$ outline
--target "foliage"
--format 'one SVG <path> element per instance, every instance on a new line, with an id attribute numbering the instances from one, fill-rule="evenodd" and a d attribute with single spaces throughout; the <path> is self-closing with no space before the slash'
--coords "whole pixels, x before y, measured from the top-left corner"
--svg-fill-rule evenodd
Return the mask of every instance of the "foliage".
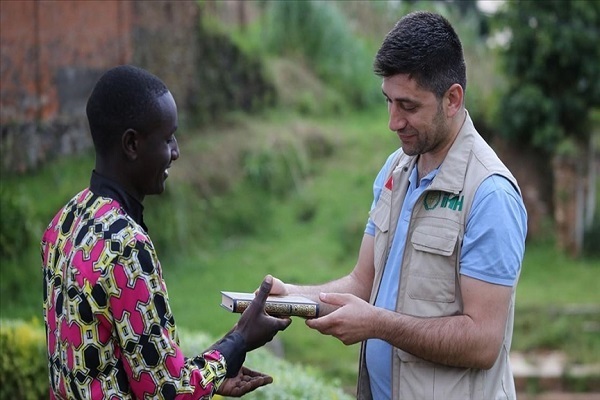
<path id="1" fill-rule="evenodd" d="M 382 100 L 380 93 L 380 79 L 372 72 L 372 63 L 378 47 L 385 35 L 400 17 L 414 10 L 427 10 L 444 15 L 453 23 L 461 38 L 467 61 L 469 82 L 475 82 L 468 88 L 467 105 L 471 115 L 480 127 L 489 126 L 489 120 L 497 107 L 497 86 L 502 84 L 502 76 L 495 71 L 497 54 L 486 45 L 484 33 L 487 25 L 487 17 L 478 12 L 474 2 L 457 5 L 438 1 L 396 2 L 351 2 L 299 1 L 294 2 L 276 1 L 255 2 L 260 17 L 241 27 L 230 29 L 228 33 L 236 44 L 248 54 L 258 54 L 264 58 L 268 75 L 275 85 L 279 105 L 294 110 L 303 115 L 317 116 L 339 114 L 376 104 Z M 213 25 L 218 26 L 216 20 L 210 20 Z"/>
<path id="2" fill-rule="evenodd" d="M 309 173 L 309 159 L 305 149 L 301 144 L 295 141 L 274 137 L 262 148 L 255 149 L 246 153 L 242 157 L 242 163 L 245 174 L 249 178 L 249 183 L 268 192 L 277 196 L 283 196 L 291 191 L 300 187 L 302 181 Z"/>
<path id="3" fill-rule="evenodd" d="M 446 16 L 453 25 L 462 42 L 467 72 L 467 86 L 465 96 L 466 106 L 480 133 L 486 138 L 491 134 L 491 125 L 499 106 L 499 98 L 498 94 L 506 84 L 504 75 L 498 71 L 498 62 L 499 56 L 498 51 L 487 43 L 488 38 L 482 31 L 490 17 L 474 12 L 472 3 L 461 1 L 462 6 L 457 9 L 450 4 L 445 8 L 441 9 L 441 14 Z"/>
<path id="4" fill-rule="evenodd" d="M 48 371 L 44 331 L 39 320 L 32 320 L 28 322 L 20 321 L 0 320 L 0 399 L 16 399 L 31 400 L 46 399 L 48 395 Z"/>
<path id="5" fill-rule="evenodd" d="M 304 400 L 321 399 L 342 400 L 352 398 L 341 389 L 339 380 L 325 380 L 318 368 L 291 363 L 275 356 L 266 348 L 260 348 L 248 354 L 246 360 L 245 365 L 250 368 L 267 374 L 273 377 L 274 382 L 270 385 L 259 389 L 245 396 L 244 399 L 255 400 Z M 188 355 L 198 354 L 215 342 L 207 334 L 182 330 L 180 334 L 180 344 L 184 353 Z"/>
<path id="6" fill-rule="evenodd" d="M 353 33 L 344 15 L 331 2 L 315 1 L 271 1 L 266 3 L 264 19 L 260 21 L 262 29 L 256 33 L 262 38 L 259 42 L 270 54 L 292 58 L 311 67 L 316 73 L 318 77 L 340 93 L 341 107 L 345 107 L 346 102 L 354 108 L 372 104 L 380 98 L 378 81 L 371 69 L 374 50 L 364 39 Z M 315 98 L 310 101 L 322 100 Z"/>
<path id="7" fill-rule="evenodd" d="M 499 72 L 497 67 L 499 54 L 497 50 L 488 45 L 487 40 L 489 17 L 479 12 L 475 1 L 422 1 L 382 2 L 357 2 L 352 5 L 358 9 L 353 12 L 347 11 L 353 19 L 353 23 L 370 42 L 378 44 L 373 49 L 370 59 L 374 58 L 376 48 L 382 42 L 385 35 L 402 16 L 417 10 L 429 11 L 443 15 L 451 22 L 461 40 L 467 68 L 467 81 L 466 106 L 478 129 L 485 136 L 491 135 L 490 129 L 491 121 L 498 107 L 499 90 L 505 85 L 504 76 Z M 341 2 L 333 2 L 340 9 L 346 10 L 354 7 Z M 370 23 L 375 24 L 375 28 L 368 29 L 365 25 Z M 375 15 L 373 23 L 369 18 L 372 11 Z"/>
<path id="8" fill-rule="evenodd" d="M 168 255 L 205 246 L 214 238 L 221 239 L 255 234 L 262 226 L 270 223 L 270 209 L 275 201 L 299 193 L 305 179 L 313 173 L 316 164 L 333 153 L 334 144 L 326 132 L 313 124 L 305 122 L 291 123 L 276 128 L 244 123 L 222 130 L 218 133 L 203 133 L 195 138 L 185 138 L 182 142 L 182 147 L 193 153 L 193 157 L 185 157 L 178 161 L 173 169 L 172 179 L 163 195 L 147 199 L 146 213 L 150 226 L 162 226 L 160 233 L 152 230 L 151 235 L 157 248 L 165 248 Z M 164 208 L 164 203 L 178 204 L 177 208 Z M 245 140 L 239 141 L 240 131 L 245 136 Z"/>
<path id="9" fill-rule="evenodd" d="M 513 349 L 519 351 L 526 352 L 555 350 L 563 352 L 570 355 L 569 364 L 592 364 L 597 362 L 597 356 L 600 352 L 600 305 L 572 305 L 560 307 L 553 306 L 547 307 L 538 306 L 522 307 L 517 307 L 515 321 L 513 344 Z M 540 329 L 543 325 L 544 329 Z"/>
<path id="10" fill-rule="evenodd" d="M 497 23 L 502 28 L 509 27 L 510 41 L 504 52 L 504 65 L 509 81 L 507 91 L 503 97 L 499 115 L 505 134 L 524 143 L 529 143 L 550 153 L 567 137 L 573 137 L 576 142 L 587 143 L 590 133 L 590 110 L 600 104 L 600 69 L 597 64 L 600 57 L 600 2 L 548 0 L 544 1 L 517 1 L 507 2 L 505 11 L 501 14 Z"/>
<path id="11" fill-rule="evenodd" d="M 32 227 L 31 228 L 28 216 L 29 212 L 28 207 L 28 203 L 20 199 L 13 193 L 7 191 L 3 184 L 0 188 L 0 209 L 2 216 L 2 221 L 0 224 L 0 258 L 13 258 L 18 255 L 19 251 L 30 244 Z"/>
<path id="12" fill-rule="evenodd" d="M 205 124 L 221 119 L 223 115 L 233 110 L 242 110 L 246 112 L 254 112 L 274 104 L 276 97 L 275 90 L 271 81 L 267 76 L 262 59 L 256 55 L 245 51 L 207 20 L 202 20 L 199 25 L 197 42 L 199 47 L 196 63 L 198 69 L 196 76 L 198 86 L 193 98 L 186 99 L 193 111 L 189 117 L 191 121 L 197 124 Z"/>

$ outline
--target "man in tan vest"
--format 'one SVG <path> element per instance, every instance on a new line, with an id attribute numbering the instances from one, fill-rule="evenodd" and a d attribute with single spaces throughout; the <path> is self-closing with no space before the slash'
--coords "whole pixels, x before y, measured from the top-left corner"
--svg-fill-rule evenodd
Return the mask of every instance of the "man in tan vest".
<path id="1" fill-rule="evenodd" d="M 390 155 L 374 182 L 374 198 L 355 267 L 348 275 L 328 283 L 312 286 L 291 285 L 275 278 L 271 294 L 302 294 L 321 302 L 320 317 L 305 323 L 323 334 L 333 335 L 347 345 L 362 342 L 357 397 L 361 399 L 476 399 L 487 400 L 516 398 L 509 358 L 513 326 L 515 290 L 520 272 L 526 234 L 527 216 L 516 180 L 477 132 L 465 108 L 466 72 L 461 42 L 450 23 L 441 16 L 426 12 L 416 12 L 403 17 L 386 37 L 375 58 L 374 71 L 382 80 L 382 91 L 388 105 L 390 129 L 398 135 L 403 146 Z"/>

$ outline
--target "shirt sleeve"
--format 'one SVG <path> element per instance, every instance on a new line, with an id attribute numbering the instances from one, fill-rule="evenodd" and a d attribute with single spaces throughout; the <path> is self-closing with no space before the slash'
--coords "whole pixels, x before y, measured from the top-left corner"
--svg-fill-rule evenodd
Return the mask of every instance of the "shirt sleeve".
<path id="1" fill-rule="evenodd" d="M 117 340 L 115 353 L 119 353 L 130 388 L 137 398 L 160 398 L 196 399 L 212 397 L 225 378 L 237 374 L 245 357 L 245 343 L 239 333 L 230 333 L 217 344 L 202 354 L 191 358 L 186 358 L 179 347 L 175 329 L 175 322 L 169 304 L 166 287 L 151 242 L 137 241 L 129 256 L 123 256 L 116 262 L 105 287 L 113 289 L 109 296 L 111 313 L 114 320 L 114 328 Z"/>
<path id="2" fill-rule="evenodd" d="M 237 332 L 231 332 L 218 342 L 214 344 L 211 348 L 219 351 L 224 357 L 227 363 L 227 372 L 226 377 L 231 377 L 236 376 L 245 361 L 246 351 L 246 344 L 241 334 Z"/>
<path id="3" fill-rule="evenodd" d="M 508 286 L 513 286 L 518 278 L 524 253 L 525 241 L 527 230 L 527 217 L 525 208 L 521 197 L 514 186 L 505 178 L 499 175 L 492 175 L 482 182 L 475 195 L 470 214 L 468 218 L 463 240 L 460 267 L 461 274 L 490 283 Z"/>

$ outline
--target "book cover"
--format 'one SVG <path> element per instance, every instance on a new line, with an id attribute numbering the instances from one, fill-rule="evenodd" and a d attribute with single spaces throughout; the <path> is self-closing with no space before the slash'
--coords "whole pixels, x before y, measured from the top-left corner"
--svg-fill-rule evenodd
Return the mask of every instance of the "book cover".
<path id="1" fill-rule="evenodd" d="M 288 296 L 268 296 L 265 306 L 265 310 L 269 315 L 276 316 L 297 316 L 305 318 L 317 318 L 320 304 L 302 296 L 290 295 Z M 230 311 L 236 313 L 242 313 L 250 304 L 255 297 L 254 293 L 238 292 L 221 291 L 222 298 L 221 301 L 221 306 Z"/>

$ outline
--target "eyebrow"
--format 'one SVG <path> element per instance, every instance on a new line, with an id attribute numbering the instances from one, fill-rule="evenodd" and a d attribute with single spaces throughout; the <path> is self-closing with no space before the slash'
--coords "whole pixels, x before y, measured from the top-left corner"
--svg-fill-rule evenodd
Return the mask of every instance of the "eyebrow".
<path id="1" fill-rule="evenodd" d="M 387 98 L 394 101 L 404 103 L 409 103 L 417 105 L 421 105 L 422 103 L 414 99 L 404 97 L 400 97 L 392 99 L 385 93 L 383 89 L 382 90 L 382 94 Z"/>

